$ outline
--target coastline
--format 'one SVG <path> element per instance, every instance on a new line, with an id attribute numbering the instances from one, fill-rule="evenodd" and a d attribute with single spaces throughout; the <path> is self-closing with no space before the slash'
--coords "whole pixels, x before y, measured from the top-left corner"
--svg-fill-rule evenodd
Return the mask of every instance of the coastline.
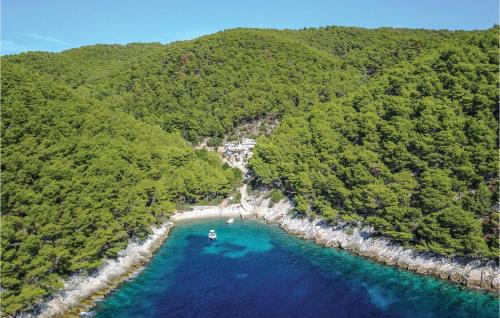
<path id="1" fill-rule="evenodd" d="M 249 218 L 254 217 L 253 213 L 245 208 L 245 204 L 234 204 L 226 207 L 216 206 L 194 206 L 192 211 L 179 211 L 170 216 L 169 220 L 157 228 L 153 228 L 153 233 L 141 244 L 130 242 L 126 249 L 120 252 L 118 259 L 108 260 L 93 276 L 84 276 L 74 275 L 67 280 L 63 289 L 56 294 L 49 300 L 39 305 L 41 309 L 38 314 L 23 313 L 20 317 L 24 318 L 35 317 L 41 318 L 64 317 L 78 317 L 94 305 L 95 300 L 104 297 L 121 283 L 137 275 L 151 259 L 155 252 L 167 238 L 170 231 L 175 225 L 173 221 L 178 221 L 196 219 L 217 218 L 221 217 L 226 218 L 232 217 Z"/>
<path id="2" fill-rule="evenodd" d="M 175 226 L 175 221 L 198 219 L 223 218 L 237 217 L 262 219 L 269 223 L 276 223 L 289 233 L 327 247 L 339 248 L 389 266 L 393 266 L 425 275 L 431 275 L 473 289 L 499 293 L 500 287 L 500 269 L 493 261 L 469 260 L 462 258 L 449 258 L 428 253 L 420 252 L 391 243 L 388 239 L 376 237 L 374 229 L 368 226 L 350 226 L 344 223 L 332 225 L 319 218 L 313 220 L 296 217 L 292 213 L 293 205 L 287 198 L 270 206 L 270 199 L 263 194 L 256 197 L 247 197 L 246 184 L 241 189 L 242 199 L 240 204 L 234 204 L 226 207 L 216 206 L 196 206 L 190 211 L 179 211 L 173 214 L 168 221 L 158 228 L 153 229 L 153 234 L 142 244 L 130 243 L 117 259 L 109 260 L 94 276 L 73 276 L 65 284 L 64 289 L 43 305 L 39 318 L 60 317 L 79 317 L 80 312 L 84 312 L 93 306 L 94 301 L 106 295 L 121 283 L 133 277 L 141 271 L 168 236 L 170 229 Z M 20 317 L 33 317 L 29 314 Z"/>
<path id="3" fill-rule="evenodd" d="M 333 224 L 327 222 L 319 216 L 313 219 L 293 215 L 294 206 L 287 198 L 272 204 L 265 191 L 248 198 L 247 184 L 240 188 L 241 198 L 241 204 L 248 211 L 252 211 L 255 215 L 269 223 L 277 223 L 286 231 L 304 239 L 312 240 L 321 245 L 343 249 L 382 264 L 415 272 L 419 274 L 432 276 L 473 289 L 496 293 L 498 295 L 500 291 L 500 269 L 497 261 L 489 259 L 483 259 L 467 257 L 448 257 L 429 252 L 419 251 L 411 247 L 404 247 L 393 242 L 388 238 L 380 237 L 372 226 L 360 222 L 355 224 L 339 221 Z M 226 143 L 217 150 L 224 161 L 233 167 L 241 169 L 247 179 L 247 160 L 253 156 L 253 145 L 244 147 L 246 155 L 242 156 L 234 152 L 232 143 Z M 239 145 L 243 145 L 240 140 Z"/>
<path id="4" fill-rule="evenodd" d="M 330 224 L 319 218 L 311 219 L 296 217 L 291 213 L 293 209 L 291 202 L 285 199 L 269 207 L 270 201 L 261 196 L 252 198 L 252 203 L 254 207 L 256 216 L 270 223 L 277 223 L 286 231 L 304 239 L 311 240 L 320 245 L 342 249 L 385 265 L 393 266 L 423 275 L 431 275 L 440 279 L 459 284 L 471 289 L 498 293 L 500 289 L 500 267 L 492 260 L 469 259 L 462 257 L 451 258 L 428 252 L 421 252 L 392 243 L 389 239 L 375 236 L 376 232 L 372 227 L 364 225 L 351 226 L 345 223 Z"/>
<path id="5" fill-rule="evenodd" d="M 80 317 L 80 312 L 83 312 L 92 306 L 95 300 L 102 297 L 111 291 L 119 284 L 136 275 L 149 261 L 154 253 L 168 236 L 170 229 L 175 225 L 171 222 L 167 221 L 159 227 L 153 229 L 153 234 L 140 244 L 133 242 L 129 243 L 126 249 L 120 252 L 118 258 L 111 260 L 107 260 L 105 264 L 92 276 L 80 276 L 75 274 L 66 281 L 63 289 L 54 295 L 51 299 L 44 303 L 40 304 L 40 313 L 32 315 L 28 313 L 19 316 L 25 318 L 35 316 L 39 318 L 60 317 Z"/>

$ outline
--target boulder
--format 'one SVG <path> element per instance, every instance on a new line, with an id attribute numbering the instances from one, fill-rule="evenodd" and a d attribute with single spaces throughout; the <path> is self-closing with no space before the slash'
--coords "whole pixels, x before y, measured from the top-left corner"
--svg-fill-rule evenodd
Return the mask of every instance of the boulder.
<path id="1" fill-rule="evenodd" d="M 456 283 L 462 283 L 463 281 L 463 277 L 460 273 L 456 272 L 454 272 L 449 275 L 449 280 Z"/>
<path id="2" fill-rule="evenodd" d="M 337 241 L 333 240 L 328 240 L 326 244 L 327 247 L 339 247 L 339 243 Z"/>
<path id="3" fill-rule="evenodd" d="M 474 269 L 470 271 L 467 276 L 466 283 L 467 286 L 480 287 L 482 282 L 482 271 L 479 269 Z"/>
<path id="4" fill-rule="evenodd" d="M 493 290 L 497 290 L 496 291 L 500 290 L 500 276 L 498 272 L 496 271 L 492 280 L 492 283 L 491 283 Z"/>
<path id="5" fill-rule="evenodd" d="M 439 276 L 439 278 L 448 280 L 450 276 L 450 273 L 449 273 L 445 271 L 441 271 L 439 274 L 438 278 Z"/>
<path id="6" fill-rule="evenodd" d="M 327 246 L 328 242 L 328 240 L 322 237 L 319 237 L 315 238 L 315 243 L 321 245 Z"/>

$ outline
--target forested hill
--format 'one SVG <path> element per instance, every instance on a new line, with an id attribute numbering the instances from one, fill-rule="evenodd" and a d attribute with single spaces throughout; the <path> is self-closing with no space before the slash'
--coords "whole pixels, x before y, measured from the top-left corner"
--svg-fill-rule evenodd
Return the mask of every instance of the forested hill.
<path id="1" fill-rule="evenodd" d="M 334 27 L 298 30 L 233 29 L 192 40 L 167 44 L 94 45 L 57 53 L 34 52 L 2 57 L 2 311 L 11 314 L 27 308 L 60 288 L 62 279 L 75 272 L 93 272 L 106 257 L 114 257 L 130 238 L 143 238 L 152 224 L 162 222 L 178 203 L 191 203 L 227 195 L 240 181 L 241 175 L 218 162 L 216 155 L 194 150 L 188 145 L 209 136 L 218 141 L 238 124 L 266 116 L 282 121 L 275 134 L 260 139 L 251 165 L 257 183 L 278 188 L 295 201 L 298 212 L 308 215 L 321 215 L 331 220 L 372 222 L 380 232 L 402 243 L 441 253 L 493 257 L 498 255 L 498 214 L 493 209 L 498 187 L 497 157 L 498 143 L 498 26 L 488 30 L 467 32 L 397 29 L 369 29 Z"/>
<path id="2" fill-rule="evenodd" d="M 112 104 L 125 110 L 141 120 L 158 125 L 167 131 L 180 130 L 189 141 L 198 141 L 202 135 L 222 135 L 231 130 L 235 123 L 272 113 L 278 115 L 298 109 L 307 109 L 313 104 L 326 102 L 342 97 L 349 91 L 362 85 L 388 67 L 404 61 L 411 61 L 417 56 L 446 45 L 460 46 L 469 41 L 480 41 L 479 37 L 484 37 L 485 32 L 461 32 L 387 29 L 375 30 L 331 27 L 319 30 L 288 31 L 245 29 L 230 30 L 207 36 L 191 41 L 179 42 L 168 45 L 153 44 L 105 45 L 90 46 L 58 53 L 31 53 L 3 58 L 44 73 L 77 89 L 86 90 L 99 100 L 110 99 Z"/>
<path id="3" fill-rule="evenodd" d="M 43 74 L 38 74 L 20 65 L 4 62 L 2 66 L 2 218 L 1 226 L 2 246 L 2 311 L 8 315 L 31 307 L 34 303 L 62 287 L 62 279 L 74 273 L 91 273 L 103 263 L 104 258 L 112 258 L 127 245 L 130 239 L 143 240 L 151 230 L 151 226 L 165 222 L 175 208 L 176 203 L 189 204 L 203 200 L 208 201 L 226 195 L 241 183 L 241 173 L 222 164 L 217 154 L 194 150 L 177 132 L 167 133 L 159 127 L 142 122 L 104 102 L 96 100 L 86 94 L 54 80 Z"/>
<path id="4" fill-rule="evenodd" d="M 464 255 L 498 258 L 498 235 L 499 217 L 497 201 L 498 193 L 498 28 L 483 32 L 457 33 L 391 30 L 351 30 L 352 41 L 341 35 L 342 41 L 331 35 L 342 33 L 337 30 L 289 32 L 291 36 L 302 39 L 323 50 L 331 50 L 335 56 L 344 56 L 347 64 L 361 70 L 367 82 L 351 91 L 346 95 L 326 103 L 317 103 L 304 112 L 287 115 L 273 135 L 259 139 L 251 166 L 260 183 L 277 187 L 293 198 L 298 212 L 309 216 L 320 215 L 331 221 L 369 222 L 382 234 L 402 244 L 446 255 Z M 408 38 L 408 34 L 427 34 L 426 40 Z"/>

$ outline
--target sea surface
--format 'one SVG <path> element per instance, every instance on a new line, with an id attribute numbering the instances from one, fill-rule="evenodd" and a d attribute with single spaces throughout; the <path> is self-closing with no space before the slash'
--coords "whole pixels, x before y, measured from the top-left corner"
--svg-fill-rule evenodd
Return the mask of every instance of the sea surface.
<path id="1" fill-rule="evenodd" d="M 113 317 L 176 317 L 230 318 L 243 317 L 453 317 L 499 317 L 499 300 L 492 294 L 471 291 L 436 279 L 381 265 L 343 251 L 319 246 L 310 241 L 305 241 L 288 234 L 275 225 L 269 225 L 259 221 L 236 221 L 228 226 L 223 220 L 198 220 L 179 222 L 147 267 L 134 278 L 124 283 L 105 298 L 97 303 L 93 310 L 98 318 Z M 206 238 L 209 229 L 216 229 L 218 239 L 212 243 Z"/>

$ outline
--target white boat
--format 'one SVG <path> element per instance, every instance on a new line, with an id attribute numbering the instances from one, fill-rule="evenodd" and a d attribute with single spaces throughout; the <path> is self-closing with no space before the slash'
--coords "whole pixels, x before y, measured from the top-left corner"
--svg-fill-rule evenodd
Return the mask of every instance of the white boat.
<path id="1" fill-rule="evenodd" d="M 234 223 L 234 219 L 232 218 L 231 218 L 227 220 L 226 223 L 226 224 L 230 224 Z"/>
<path id="2" fill-rule="evenodd" d="M 217 238 L 217 234 L 216 236 L 215 230 L 210 230 L 208 234 L 208 238 L 211 240 L 216 240 Z"/>

